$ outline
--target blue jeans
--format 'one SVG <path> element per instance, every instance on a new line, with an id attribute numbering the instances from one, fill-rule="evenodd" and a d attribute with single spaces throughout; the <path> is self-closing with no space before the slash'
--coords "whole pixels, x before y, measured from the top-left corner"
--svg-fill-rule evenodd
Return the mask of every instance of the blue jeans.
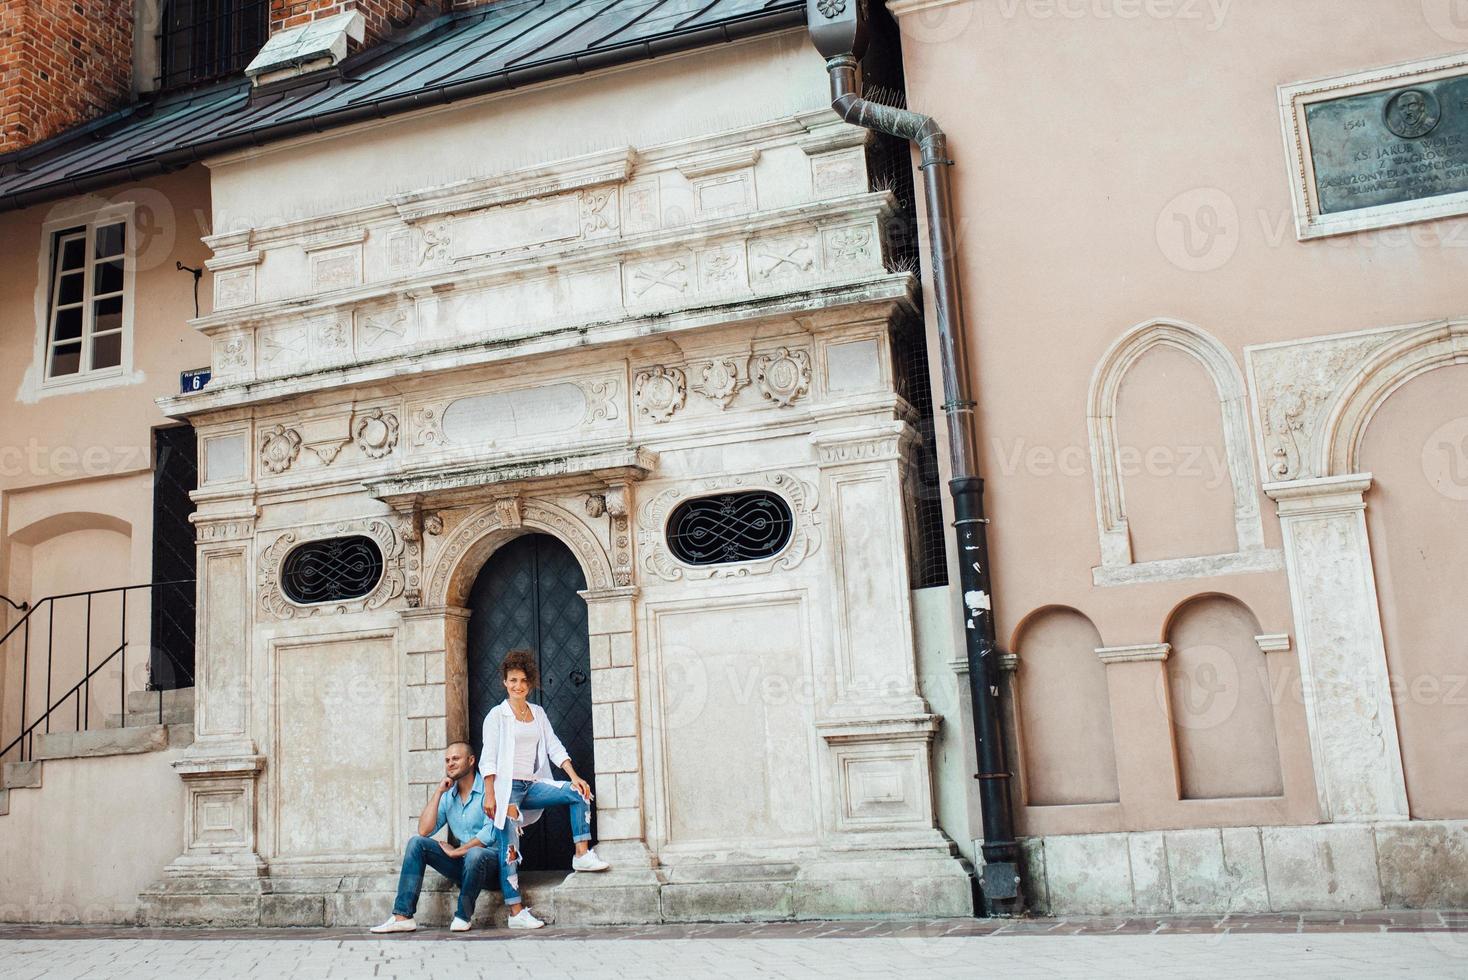
<path id="1" fill-rule="evenodd" d="M 513 905 L 521 902 L 515 869 L 507 865 L 493 847 L 478 847 L 457 858 L 447 855 L 438 841 L 429 837 L 416 836 L 408 842 L 404 855 L 397 894 L 393 909 L 394 914 L 412 917 L 415 913 L 425 874 L 425 865 L 432 868 L 450 880 L 459 883 L 460 890 L 455 915 L 470 922 L 479 893 L 493 868 L 498 869 L 505 905 Z"/>
<path id="2" fill-rule="evenodd" d="M 517 779 L 513 782 L 509 803 L 519 808 L 521 814 L 526 810 L 542 810 L 552 806 L 567 805 L 570 809 L 570 824 L 574 842 L 591 841 L 590 805 L 568 781 L 550 782 Z M 508 851 L 511 846 L 518 850 L 520 829 L 517 821 L 507 820 L 505 828 L 501 835 L 501 861 L 517 870 L 519 853 L 515 862 L 508 862 Z"/>

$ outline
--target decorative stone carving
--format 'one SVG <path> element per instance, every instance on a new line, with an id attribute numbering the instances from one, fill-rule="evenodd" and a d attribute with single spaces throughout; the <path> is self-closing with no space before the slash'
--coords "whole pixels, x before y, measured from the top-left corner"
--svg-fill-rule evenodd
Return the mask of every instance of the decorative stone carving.
<path id="1" fill-rule="evenodd" d="M 446 439 L 442 427 L 442 405 L 426 405 L 416 409 L 411 417 L 412 429 L 412 441 L 414 446 L 442 446 Z"/>
<path id="2" fill-rule="evenodd" d="M 762 281 L 802 275 L 811 270 L 814 264 L 814 259 L 809 242 L 804 239 L 791 239 L 783 241 L 760 243 L 754 252 L 758 261 L 757 275 Z"/>
<path id="3" fill-rule="evenodd" d="M 747 374 L 747 359 L 744 359 L 746 367 L 741 369 L 740 359 L 726 357 L 714 359 L 695 368 L 699 379 L 693 386 L 694 390 L 712 401 L 718 403 L 721 409 L 727 408 L 739 391 L 750 383 Z"/>
<path id="4" fill-rule="evenodd" d="M 407 576 L 407 532 L 411 526 L 408 519 L 371 518 L 367 520 L 332 523 L 288 531 L 280 534 L 262 550 L 258 566 L 257 592 L 262 612 L 282 620 L 312 617 L 326 611 L 336 614 L 376 609 L 403 595 Z M 308 541 L 360 534 L 375 540 L 383 556 L 383 574 L 376 587 L 365 596 L 348 601 L 303 605 L 291 601 L 284 592 L 280 580 L 281 565 L 287 554 L 297 546 Z M 420 560 L 416 555 L 412 560 L 417 564 Z"/>
<path id="5" fill-rule="evenodd" d="M 827 234 L 826 240 L 830 256 L 834 263 L 839 264 L 856 262 L 870 257 L 870 248 L 872 241 L 871 229 L 860 226 L 833 230 Z"/>
<path id="6" fill-rule="evenodd" d="M 294 367 L 299 365 L 306 356 L 308 335 L 304 326 L 289 325 L 268 330 L 261 330 L 258 334 L 259 355 L 262 366 L 268 365 L 273 368 L 279 365 Z"/>
<path id="7" fill-rule="evenodd" d="M 787 407 L 809 391 L 811 368 L 809 353 L 803 350 L 781 347 L 775 351 L 758 354 L 754 360 L 754 378 L 763 396 L 781 407 Z"/>
<path id="8" fill-rule="evenodd" d="M 359 346 L 368 350 L 375 350 L 399 345 L 407 340 L 411 318 L 407 309 L 399 307 L 372 311 L 362 313 L 359 325 Z"/>
<path id="9" fill-rule="evenodd" d="M 500 520 L 498 504 L 492 504 L 473 512 L 457 523 L 447 535 L 434 563 L 427 594 L 428 603 L 438 605 L 461 605 L 466 601 L 478 569 L 477 562 L 465 560 L 466 553 L 477 547 L 486 547 L 496 532 L 507 530 Z M 585 524 L 553 504 L 532 498 L 521 501 L 521 526 L 532 527 L 557 536 L 576 554 L 585 572 L 589 589 L 609 588 L 612 581 L 611 564 L 605 552 Z"/>
<path id="10" fill-rule="evenodd" d="M 587 406 L 583 424 L 601 421 L 616 420 L 620 415 L 618 404 L 620 395 L 620 384 L 614 377 L 603 381 L 583 381 L 578 383 L 586 396 Z"/>
<path id="11" fill-rule="evenodd" d="M 214 365 L 217 372 L 223 374 L 236 374 L 245 372 L 250 368 L 252 349 L 250 336 L 237 335 L 216 343 Z"/>
<path id="12" fill-rule="evenodd" d="M 589 517 L 596 518 L 602 517 L 607 513 L 606 498 L 604 494 L 589 494 L 586 499 L 585 504 L 585 509 L 586 513 Z"/>
<path id="13" fill-rule="evenodd" d="M 349 419 L 341 415 L 329 418 L 315 419 L 302 422 L 297 429 L 301 434 L 303 446 L 310 451 L 326 466 L 331 465 L 338 456 L 341 449 L 351 441 Z"/>
<path id="14" fill-rule="evenodd" d="M 377 408 L 358 417 L 353 427 L 354 438 L 357 446 L 369 459 L 380 459 L 390 454 L 396 446 L 399 438 L 399 423 L 395 414 Z"/>
<path id="15" fill-rule="evenodd" d="M 436 513 L 425 515 L 423 519 L 423 527 L 424 533 L 430 536 L 440 536 L 444 530 L 444 522 L 442 516 Z"/>
<path id="16" fill-rule="evenodd" d="M 639 299 L 656 287 L 664 287 L 676 293 L 682 294 L 688 289 L 688 281 L 685 263 L 676 259 L 647 264 L 631 270 L 628 276 L 632 295 Z"/>
<path id="17" fill-rule="evenodd" d="M 299 456 L 303 438 L 296 429 L 277 424 L 264 435 L 261 440 L 259 456 L 262 464 L 267 471 L 273 474 L 279 474 L 287 471 Z"/>
<path id="18" fill-rule="evenodd" d="M 709 478 L 666 489 L 652 497 L 643 505 L 639 521 L 638 539 L 644 569 L 667 581 L 739 577 L 794 569 L 818 548 L 820 540 L 818 529 L 817 498 L 815 488 L 787 471 Z M 674 507 L 688 499 L 745 489 L 766 489 L 781 495 L 790 507 L 793 523 L 790 541 L 782 551 L 772 557 L 748 562 L 714 565 L 693 566 L 678 561 L 667 546 L 665 531 L 668 517 Z"/>
<path id="19" fill-rule="evenodd" d="M 449 256 L 449 249 L 451 244 L 450 229 L 447 221 L 442 221 L 422 228 L 422 248 L 419 260 L 419 266 L 434 262 L 446 261 Z"/>
<path id="20" fill-rule="evenodd" d="M 494 504 L 497 517 L 502 526 L 511 529 L 519 529 L 523 523 L 522 499 L 517 495 L 504 497 L 497 499 Z"/>
<path id="21" fill-rule="evenodd" d="M 618 221 L 618 212 L 615 189 L 583 190 L 580 195 L 580 211 L 583 230 L 587 235 L 616 228 Z"/>
<path id="22" fill-rule="evenodd" d="M 603 498 L 606 513 L 611 517 L 612 555 L 614 583 L 620 588 L 632 585 L 632 538 L 630 526 L 630 489 L 624 485 L 614 485 L 609 487 Z"/>
<path id="23" fill-rule="evenodd" d="M 656 422 L 668 421 L 685 403 L 687 383 L 685 373 L 680 368 L 658 365 L 636 374 L 634 381 L 634 399 L 640 412 Z"/>

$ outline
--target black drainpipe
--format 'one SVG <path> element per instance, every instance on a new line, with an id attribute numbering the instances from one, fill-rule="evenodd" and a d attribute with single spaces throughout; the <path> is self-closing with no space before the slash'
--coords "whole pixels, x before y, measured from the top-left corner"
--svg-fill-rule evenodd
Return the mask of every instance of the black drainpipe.
<path id="1" fill-rule="evenodd" d="M 827 62 L 834 110 L 849 123 L 916 143 L 921 153 L 933 288 L 952 476 L 950 483 L 959 551 L 961 597 L 974 725 L 983 833 L 983 859 L 980 887 L 987 915 L 1017 912 L 1020 877 L 1003 737 L 995 631 L 982 481 L 980 476 L 959 285 L 955 267 L 956 243 L 952 236 L 948 157 L 945 135 L 933 117 L 868 101 L 860 97 L 859 62 L 868 42 L 862 0 L 807 0 L 807 20 L 812 41 Z"/>

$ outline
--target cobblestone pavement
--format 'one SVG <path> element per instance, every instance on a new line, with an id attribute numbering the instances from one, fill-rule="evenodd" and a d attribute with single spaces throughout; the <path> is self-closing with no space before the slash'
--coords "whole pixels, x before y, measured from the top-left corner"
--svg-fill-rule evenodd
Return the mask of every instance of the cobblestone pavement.
<path id="1" fill-rule="evenodd" d="M 456 935 L 437 929 L 382 939 L 356 929 L 160 930 L 101 927 L 0 926 L 0 978 L 163 977 L 354 977 L 455 978 L 523 976 L 544 980 L 600 978 L 847 977 L 1127 977 L 1212 978 L 1279 976 L 1298 978 L 1359 977 L 1468 978 L 1468 912 L 1416 912 L 1360 915 L 1274 915 L 1191 918 L 947 920 L 933 922 L 736 924 L 582 929 L 552 927 L 535 934 L 491 930 Z"/>

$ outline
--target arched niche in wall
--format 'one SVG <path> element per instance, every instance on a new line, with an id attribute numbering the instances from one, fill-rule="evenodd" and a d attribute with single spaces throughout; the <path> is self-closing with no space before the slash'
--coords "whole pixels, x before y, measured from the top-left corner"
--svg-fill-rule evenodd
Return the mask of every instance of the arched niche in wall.
<path id="1" fill-rule="evenodd" d="M 1118 783 L 1108 684 L 1104 665 L 1094 651 L 1103 645 L 1100 634 L 1089 618 L 1074 608 L 1055 606 L 1041 609 L 1028 616 L 1016 632 L 1014 647 L 1020 665 L 1016 683 L 1021 736 L 1020 753 L 1024 770 L 1028 806 L 1110 803 L 1119 801 Z"/>
<path id="2" fill-rule="evenodd" d="M 1260 648 L 1258 620 L 1247 606 L 1232 597 L 1211 593 L 1190 599 L 1175 610 L 1167 624 L 1166 639 L 1170 646 L 1166 674 L 1183 799 L 1277 797 L 1284 794 L 1271 681 L 1264 651 Z"/>
<path id="3" fill-rule="evenodd" d="M 63 512 L 38 519 L 12 532 L 7 541 L 8 581 L 12 597 L 38 606 L 44 597 L 133 584 L 132 524 L 114 515 L 91 512 Z M 27 686 L 27 718 L 35 718 L 46 709 L 45 670 L 50 665 L 52 696 L 62 694 L 86 674 L 88 628 L 91 634 L 93 663 L 122 642 L 122 594 L 112 594 L 61 599 L 38 608 L 32 615 L 27 657 L 21 657 L 21 646 L 27 642 L 24 630 L 15 633 L 0 650 L 4 660 L 4 726 L 0 730 L 14 732 L 20 706 L 22 661 L 29 663 L 30 682 Z M 99 724 L 106 711 L 117 711 L 116 663 L 93 679 L 98 690 L 114 694 L 110 701 L 101 696 L 90 698 L 91 722 Z M 52 730 L 71 730 L 75 721 L 75 710 L 65 710 L 53 719 Z M 128 623 L 147 621 L 129 609 Z M 127 636 L 129 642 L 146 641 L 145 634 Z M 146 664 L 146 655 L 132 662 Z M 145 600 L 133 595 L 133 605 Z"/>
<path id="4" fill-rule="evenodd" d="M 1468 755 L 1468 609 L 1452 594 L 1468 577 L 1468 364 L 1440 365 L 1394 389 L 1365 421 L 1357 463 L 1374 477 L 1365 516 L 1378 589 L 1392 699 L 1396 716 L 1410 813 L 1416 819 L 1446 819 L 1468 817 L 1468 796 L 1464 790 L 1464 760 Z"/>
<path id="5" fill-rule="evenodd" d="M 1104 355 L 1093 374 L 1088 399 L 1088 428 L 1095 493 L 1101 563 L 1092 573 L 1096 585 L 1113 585 L 1272 569 L 1283 567 L 1280 553 L 1265 549 L 1254 467 L 1250 452 L 1243 378 L 1231 355 L 1216 339 L 1194 325 L 1172 320 L 1154 320 L 1130 328 Z M 1129 513 L 1127 485 L 1134 489 L 1138 514 Z M 1133 526 L 1136 517 L 1146 518 L 1149 527 Z M 1207 520 L 1209 511 L 1217 513 L 1217 522 Z"/>

